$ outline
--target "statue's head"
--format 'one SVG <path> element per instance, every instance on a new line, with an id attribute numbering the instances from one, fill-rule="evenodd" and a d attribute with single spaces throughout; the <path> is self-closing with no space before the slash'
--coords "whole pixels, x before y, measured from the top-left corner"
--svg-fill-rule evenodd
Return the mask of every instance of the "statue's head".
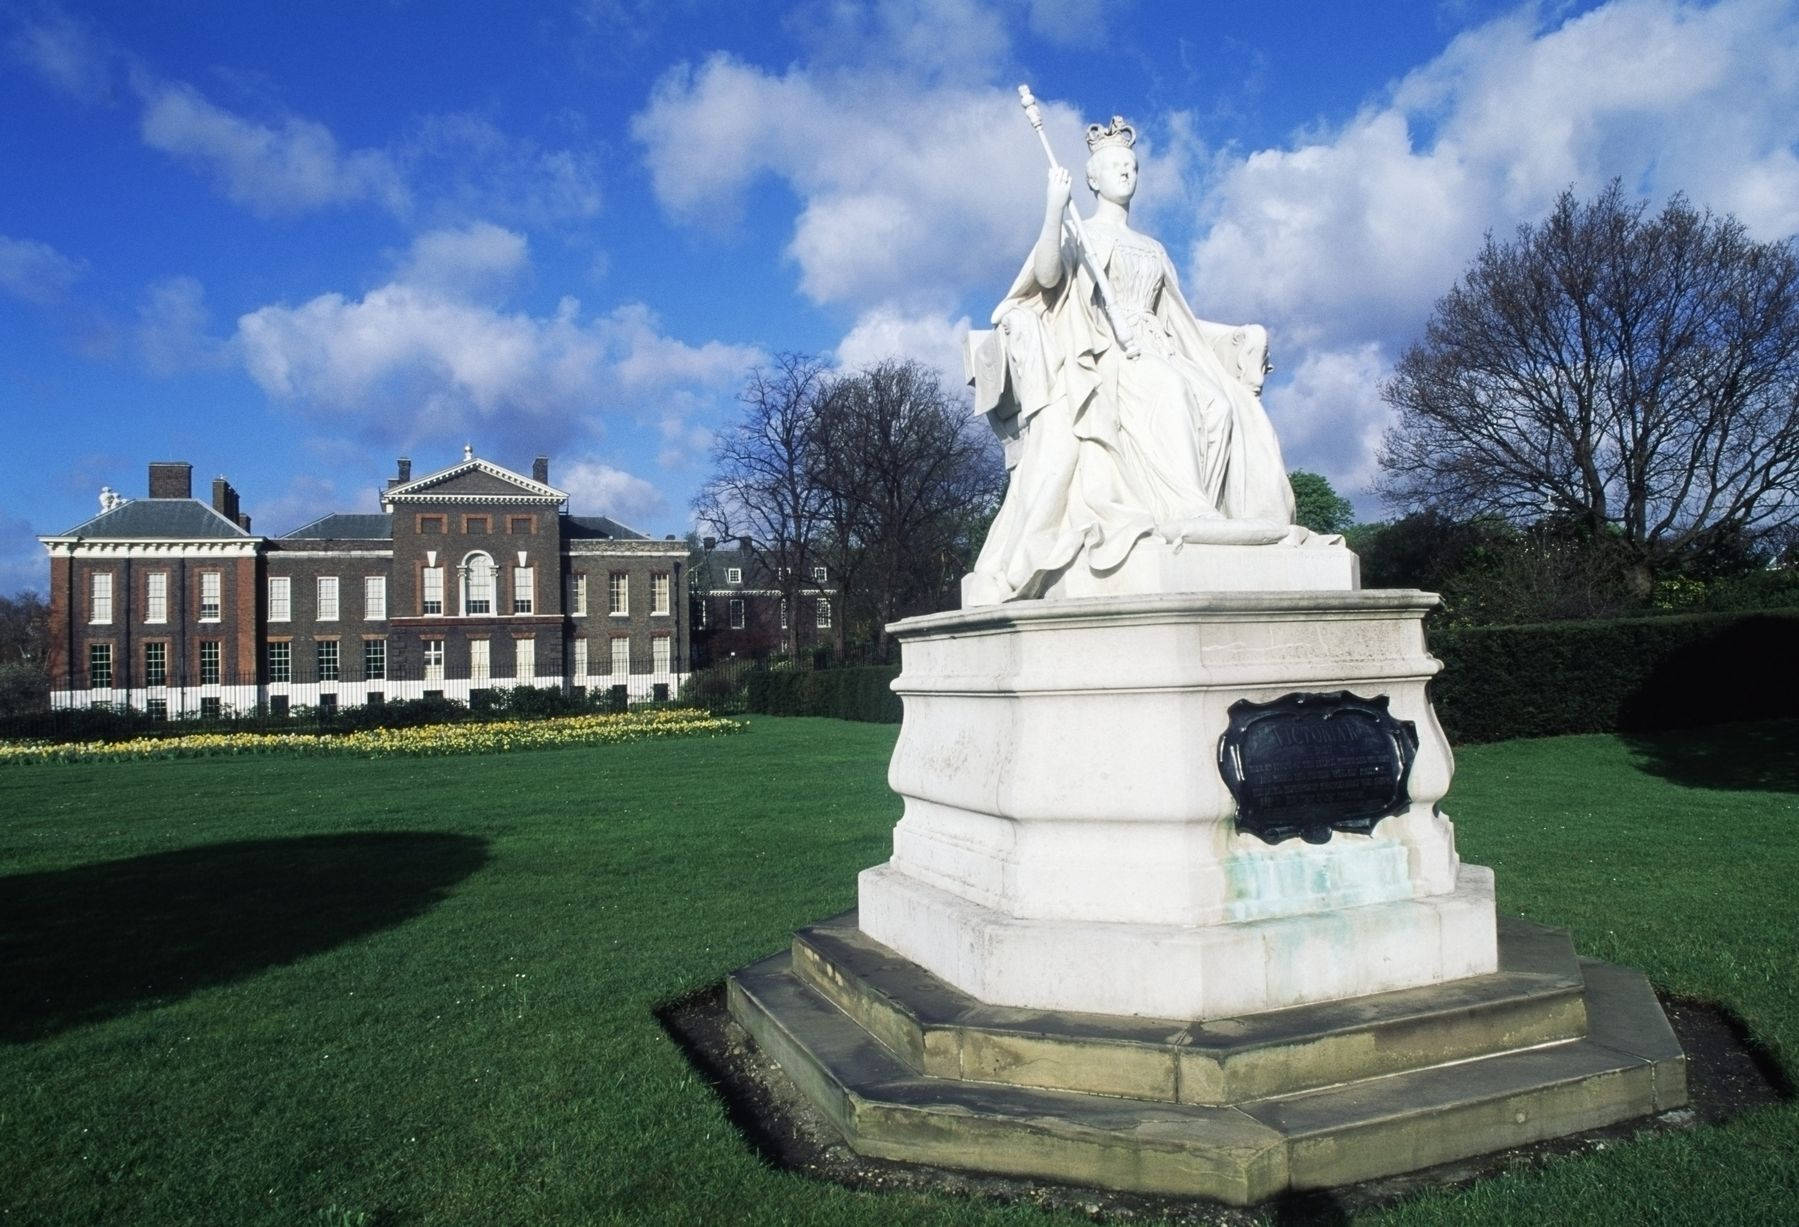
<path id="1" fill-rule="evenodd" d="M 1087 141 L 1090 151 L 1086 166 L 1088 187 L 1102 198 L 1118 203 L 1128 203 L 1137 186 L 1138 164 L 1133 148 L 1136 137 L 1135 129 L 1119 116 L 1114 116 L 1110 125 L 1090 124 L 1087 131 Z"/>

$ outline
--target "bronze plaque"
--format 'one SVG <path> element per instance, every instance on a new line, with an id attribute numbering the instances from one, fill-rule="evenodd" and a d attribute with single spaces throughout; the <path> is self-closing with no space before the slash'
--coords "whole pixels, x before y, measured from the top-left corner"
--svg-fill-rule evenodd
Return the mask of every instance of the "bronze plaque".
<path id="1" fill-rule="evenodd" d="M 1368 835 L 1382 818 L 1404 811 L 1410 803 L 1407 783 L 1419 740 L 1413 722 L 1396 720 L 1389 712 L 1387 695 L 1363 698 L 1346 691 L 1323 693 L 1292 693 L 1268 703 L 1241 700 L 1229 708 L 1230 722 L 1218 745 L 1219 770 L 1237 805 L 1236 826 L 1272 844 L 1297 836 L 1315 845 L 1327 842 L 1336 831 Z"/>

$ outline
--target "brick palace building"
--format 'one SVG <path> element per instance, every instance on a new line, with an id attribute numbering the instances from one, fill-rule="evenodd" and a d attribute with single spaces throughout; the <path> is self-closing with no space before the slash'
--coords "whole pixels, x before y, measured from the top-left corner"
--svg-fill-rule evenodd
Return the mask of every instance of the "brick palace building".
<path id="1" fill-rule="evenodd" d="M 633 702 L 674 696 L 690 656 L 685 545 L 673 539 L 653 540 L 602 516 L 571 515 L 566 493 L 549 485 L 548 458 L 538 457 L 528 478 L 465 450 L 461 462 L 415 479 L 405 458 L 381 492 L 380 514 L 330 514 L 281 537 L 255 536 L 230 483 L 217 477 L 208 502 L 193 498 L 189 463 L 152 462 L 147 499 L 121 499 L 104 490 L 101 514 L 65 533 L 41 538 L 51 558 L 50 663 L 53 707 L 127 706 L 165 716 L 315 706 L 329 708 L 434 696 L 467 701 L 485 691 L 523 685 L 618 692 Z"/>

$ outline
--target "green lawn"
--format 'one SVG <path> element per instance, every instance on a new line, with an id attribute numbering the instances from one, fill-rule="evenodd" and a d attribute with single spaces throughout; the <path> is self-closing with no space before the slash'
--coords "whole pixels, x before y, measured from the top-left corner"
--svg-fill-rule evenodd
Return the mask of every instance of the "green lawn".
<path id="1" fill-rule="evenodd" d="M 653 1008 L 784 945 L 789 930 L 852 905 L 856 870 L 883 859 L 898 806 L 883 782 L 895 729 L 822 720 L 758 719 L 747 736 L 437 759 L 240 758 L 0 768 L 0 1223 L 424 1224 L 667 1221 L 1042 1223 L 1042 1211 L 951 1199 L 854 1193 L 763 1168 L 652 1016 Z M 1637 741 L 1581 736 L 1465 749 L 1449 803 L 1464 856 L 1497 869 L 1502 908 L 1573 928 L 1582 952 L 1641 967 L 1664 989 L 1726 1003 L 1791 1070 L 1799 1073 L 1799 724 L 1786 722 Z M 1392 1222 L 1775 1222 L 1799 1204 L 1799 1107 L 1780 1106 L 1727 1125 L 1649 1139 L 1402 1206 Z"/>

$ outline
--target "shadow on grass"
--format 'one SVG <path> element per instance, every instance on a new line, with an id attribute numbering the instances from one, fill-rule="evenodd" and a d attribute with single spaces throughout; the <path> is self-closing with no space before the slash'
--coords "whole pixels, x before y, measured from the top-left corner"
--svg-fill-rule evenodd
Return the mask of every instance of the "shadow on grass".
<path id="1" fill-rule="evenodd" d="M 397 925 L 425 913 L 489 859 L 484 839 L 428 832 L 390 832 L 220 843 L 0 880 L 0 1041 L 26 1042 L 153 1003 L 161 1004 L 338 946 L 353 938 Z"/>
<path id="2" fill-rule="evenodd" d="M 1799 721 L 1785 720 L 1717 726 L 1673 732 L 1626 734 L 1623 738 L 1639 769 L 1683 786 L 1744 791 L 1799 792 Z"/>

